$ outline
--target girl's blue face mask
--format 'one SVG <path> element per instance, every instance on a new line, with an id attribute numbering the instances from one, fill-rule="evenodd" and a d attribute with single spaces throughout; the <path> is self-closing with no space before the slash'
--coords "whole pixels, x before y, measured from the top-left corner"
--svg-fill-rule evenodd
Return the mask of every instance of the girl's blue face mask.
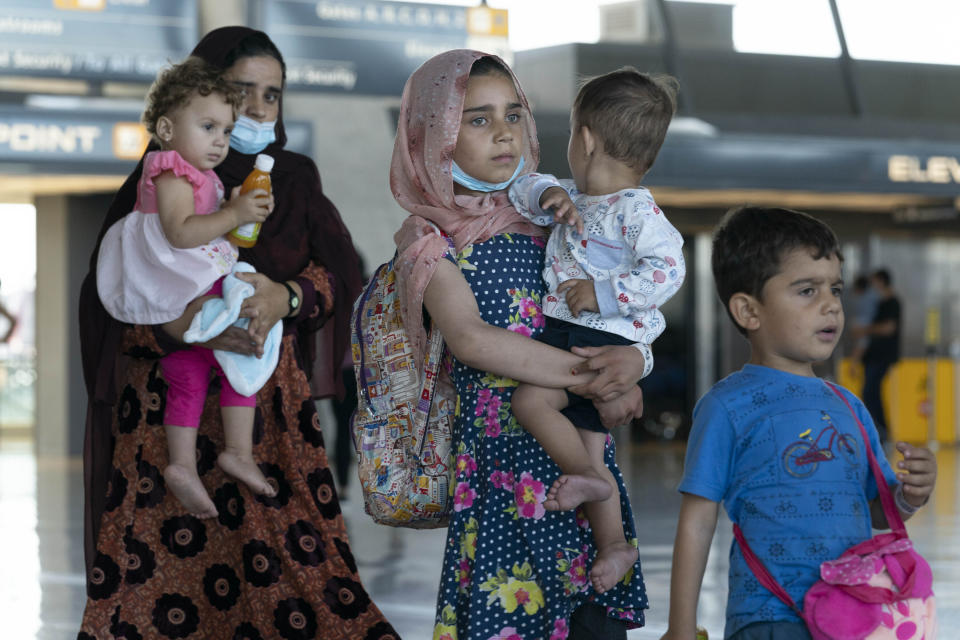
<path id="1" fill-rule="evenodd" d="M 277 120 L 270 122 L 259 122 L 241 114 L 237 119 L 231 134 L 229 143 L 231 148 L 243 154 L 255 154 L 260 152 L 276 140 L 275 126 Z"/>
<path id="2" fill-rule="evenodd" d="M 473 191 L 484 192 L 491 192 L 506 189 L 519 174 L 524 166 L 524 158 L 521 156 L 520 162 L 511 178 L 501 183 L 493 183 L 480 180 L 468 175 L 453 161 L 451 170 L 453 180 L 458 184 Z"/>

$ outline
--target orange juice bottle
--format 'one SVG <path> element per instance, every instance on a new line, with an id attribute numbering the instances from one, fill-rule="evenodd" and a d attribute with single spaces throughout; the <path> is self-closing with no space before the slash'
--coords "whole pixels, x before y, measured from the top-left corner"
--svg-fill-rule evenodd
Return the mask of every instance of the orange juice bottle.
<path id="1" fill-rule="evenodd" d="M 274 164 L 274 157 L 264 154 L 257 154 L 254 170 L 249 174 L 241 185 L 240 195 L 256 189 L 264 189 L 269 194 L 271 190 L 271 182 L 270 173 Z M 253 247 L 257 241 L 261 222 L 242 224 L 228 233 L 227 239 L 236 246 L 244 248 Z"/>

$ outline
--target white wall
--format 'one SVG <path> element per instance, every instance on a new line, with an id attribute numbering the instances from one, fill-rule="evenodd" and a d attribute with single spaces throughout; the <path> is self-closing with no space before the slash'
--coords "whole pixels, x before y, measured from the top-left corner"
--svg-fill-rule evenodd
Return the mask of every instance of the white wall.
<path id="1" fill-rule="evenodd" d="M 393 235 L 406 216 L 406 212 L 397 205 L 389 189 L 388 175 L 396 128 L 389 108 L 399 106 L 399 97 L 347 97 L 324 94 L 288 94 L 284 98 L 284 117 L 289 120 L 305 120 L 313 123 L 314 147 L 313 157 L 320 171 L 324 192 L 338 208 L 366 262 L 368 272 L 392 257 L 394 250 Z"/>

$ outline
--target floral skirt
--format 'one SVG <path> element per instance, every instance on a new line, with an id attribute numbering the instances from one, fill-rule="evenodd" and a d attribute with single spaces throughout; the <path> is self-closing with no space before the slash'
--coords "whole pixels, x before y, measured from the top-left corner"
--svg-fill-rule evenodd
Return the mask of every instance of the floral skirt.
<path id="1" fill-rule="evenodd" d="M 258 393 L 253 454 L 265 476 L 277 489 L 276 497 L 253 496 L 245 486 L 224 475 L 215 462 L 223 443 L 217 393 L 209 394 L 198 434 L 198 471 L 220 515 L 200 520 L 188 514 L 164 484 L 162 472 L 167 463 L 167 447 L 162 422 L 166 386 L 156 360 L 138 359 L 127 369 L 113 424 L 115 445 L 109 494 L 98 537 L 96 561 L 88 579 L 88 597 L 79 638 L 171 638 L 388 640 L 399 637 L 369 597 L 359 579 L 327 461 L 317 413 L 305 375 L 294 360 L 291 336 L 286 336 L 275 375 Z"/>

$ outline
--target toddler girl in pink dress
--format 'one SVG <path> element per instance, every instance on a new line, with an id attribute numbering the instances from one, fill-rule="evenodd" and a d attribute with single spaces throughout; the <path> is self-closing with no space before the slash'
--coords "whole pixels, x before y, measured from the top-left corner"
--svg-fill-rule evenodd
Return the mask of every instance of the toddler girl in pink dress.
<path id="1" fill-rule="evenodd" d="M 194 298 L 221 295 L 223 278 L 237 266 L 238 251 L 223 235 L 238 225 L 264 221 L 273 208 L 273 197 L 261 188 L 241 195 L 237 186 L 229 201 L 223 201 L 223 185 L 213 170 L 228 154 L 230 133 L 244 96 L 225 80 L 219 71 L 198 58 L 190 58 L 162 72 L 149 92 L 143 122 L 162 150 L 146 154 L 135 209 L 108 229 L 102 241 L 98 259 L 97 288 L 105 308 L 116 320 L 145 325 L 168 323 L 183 316 Z M 217 509 L 203 486 L 196 468 L 197 430 L 212 369 L 220 376 L 220 397 L 226 447 L 217 459 L 221 469 L 244 483 L 256 494 L 271 496 L 275 493 L 252 457 L 255 395 L 240 395 L 228 381 L 209 348 L 193 346 L 163 357 L 161 367 L 168 386 L 164 418 L 170 460 L 163 473 L 165 482 L 189 513 L 201 518 L 217 516 Z"/>

